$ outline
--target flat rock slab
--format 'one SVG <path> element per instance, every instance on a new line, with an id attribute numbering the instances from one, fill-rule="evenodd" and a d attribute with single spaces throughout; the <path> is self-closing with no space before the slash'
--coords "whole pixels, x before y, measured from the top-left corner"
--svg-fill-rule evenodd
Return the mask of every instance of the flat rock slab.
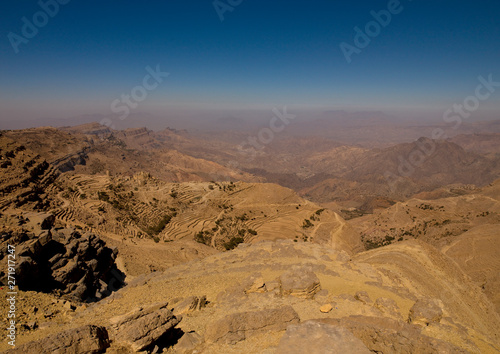
<path id="1" fill-rule="evenodd" d="M 309 321 L 298 325 L 289 325 L 280 342 L 276 354 L 301 354 L 306 353 L 311 354 L 346 353 L 367 354 L 371 353 L 361 340 L 355 337 L 350 331 L 345 328 L 313 321 Z"/>
<path id="2" fill-rule="evenodd" d="M 421 327 L 398 320 L 385 317 L 381 317 L 361 316 L 357 315 L 336 319 L 332 318 L 320 319 L 314 320 L 318 322 L 346 328 L 356 337 L 360 339 L 372 352 L 392 354 L 409 353 L 465 353 L 470 352 L 452 344 L 439 339 L 433 338 L 422 334 Z M 471 347 L 471 352 L 481 352 L 474 344 L 470 343 Z"/>
<path id="3" fill-rule="evenodd" d="M 241 341 L 254 334 L 270 331 L 276 331 L 285 330 L 289 324 L 295 324 L 299 322 L 299 316 L 291 306 L 282 306 L 284 307 L 232 314 L 215 321 L 207 325 L 207 329 L 205 335 L 207 342 L 219 342 L 231 344 Z"/>
<path id="4" fill-rule="evenodd" d="M 131 347 L 135 351 L 141 351 L 151 346 L 161 337 L 171 330 L 180 322 L 180 318 L 176 318 L 172 312 L 168 308 L 168 303 L 159 303 L 143 308 L 138 308 L 124 315 L 115 317 L 110 320 L 111 327 L 113 330 L 115 340 Z"/>
<path id="5" fill-rule="evenodd" d="M 88 325 L 78 328 L 64 331 L 56 334 L 50 335 L 40 340 L 27 343 L 5 352 L 7 353 L 32 354 L 72 354 L 87 353 L 91 354 L 98 353 L 103 353 L 109 346 L 108 332 L 105 328 L 92 325 Z"/>
<path id="6" fill-rule="evenodd" d="M 412 307 L 409 312 L 408 323 L 421 324 L 426 326 L 433 322 L 438 324 L 441 320 L 443 315 L 443 306 L 442 302 L 438 299 L 419 299 Z"/>
<path id="7" fill-rule="evenodd" d="M 284 296 L 289 295 L 300 298 L 311 299 L 321 288 L 320 281 L 314 272 L 313 272 L 311 267 L 303 266 L 293 266 L 292 268 L 281 275 L 280 278 L 282 293 Z"/>

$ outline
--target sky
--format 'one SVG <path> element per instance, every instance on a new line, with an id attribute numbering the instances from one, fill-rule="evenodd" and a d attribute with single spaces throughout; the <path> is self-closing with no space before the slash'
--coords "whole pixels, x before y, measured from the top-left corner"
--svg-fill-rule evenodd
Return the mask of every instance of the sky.
<path id="1" fill-rule="evenodd" d="M 377 110 L 401 116 L 408 114 L 430 114 L 438 120 L 453 103 L 460 103 L 475 92 L 480 76 L 500 82 L 500 3 L 494 0 L 460 1 L 391 0 L 351 1 L 312 0 L 308 1 L 214 0 L 171 0 L 139 2 L 79 0 L 3 0 L 0 4 L 0 128 L 24 121 L 42 124 L 46 118 L 68 119 L 82 115 L 114 115 L 125 121 L 131 114 L 144 113 L 166 117 L 213 116 L 215 112 L 269 111 L 274 107 L 313 111 L 334 110 L 362 111 Z M 500 119 L 500 87 L 473 112 L 477 117 Z"/>

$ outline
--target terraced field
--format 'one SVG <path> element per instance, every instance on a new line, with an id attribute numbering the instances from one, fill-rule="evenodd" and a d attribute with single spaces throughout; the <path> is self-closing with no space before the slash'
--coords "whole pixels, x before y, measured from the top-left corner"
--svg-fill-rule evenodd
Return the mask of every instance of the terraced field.
<path id="1" fill-rule="evenodd" d="M 355 233 L 342 218 L 335 213 L 299 197 L 291 190 L 274 184 L 219 182 L 201 182 L 167 183 L 153 178 L 146 174 L 139 174 L 132 177 L 113 177 L 105 175 L 93 176 L 76 174 L 71 176 L 65 176 L 60 179 L 60 190 L 57 194 L 59 205 L 54 211 L 56 218 L 62 223 L 78 225 L 83 224 L 90 225 L 93 231 L 106 234 L 113 234 L 118 238 L 153 238 L 158 242 L 170 242 L 180 240 L 195 240 L 220 250 L 227 248 L 227 243 L 235 238 L 241 238 L 248 243 L 286 238 L 301 242 L 310 242 L 326 244 L 351 251 L 359 250 L 361 246 Z"/>

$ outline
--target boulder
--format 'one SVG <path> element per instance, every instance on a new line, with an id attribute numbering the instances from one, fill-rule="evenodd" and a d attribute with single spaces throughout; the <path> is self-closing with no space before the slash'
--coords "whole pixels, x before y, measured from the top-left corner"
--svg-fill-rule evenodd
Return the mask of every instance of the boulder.
<path id="1" fill-rule="evenodd" d="M 62 284 L 74 283 L 78 282 L 82 278 L 85 273 L 83 267 L 79 266 L 78 262 L 74 260 L 69 260 L 64 266 L 54 271 L 52 275 L 55 281 Z"/>
<path id="2" fill-rule="evenodd" d="M 428 326 L 431 323 L 439 323 L 443 316 L 443 311 L 442 309 L 443 305 L 441 301 L 437 299 L 420 299 L 413 305 L 409 312 L 408 323 L 420 324 Z"/>
<path id="3" fill-rule="evenodd" d="M 18 246 L 16 246 L 16 251 L 17 255 L 21 256 L 30 257 L 36 257 L 41 251 L 41 245 L 37 238 L 27 240 Z"/>
<path id="4" fill-rule="evenodd" d="M 14 349 L 6 351 L 6 353 L 33 354 L 68 354 L 87 353 L 91 354 L 96 353 L 103 353 L 109 346 L 109 340 L 106 328 L 92 325 L 88 325 L 74 329 L 71 329 L 55 334 L 50 335 L 40 340 L 31 342 L 18 346 Z"/>
<path id="5" fill-rule="evenodd" d="M 310 354 L 345 353 L 370 354 L 371 352 L 360 339 L 356 338 L 350 331 L 344 328 L 314 321 L 308 321 L 298 325 L 289 325 L 280 342 L 276 354 L 301 354 L 306 353 Z"/>
<path id="6" fill-rule="evenodd" d="M 13 232 L 0 240 L 0 250 L 7 249 L 6 242 L 16 247 L 16 255 L 19 259 L 17 269 L 17 281 L 20 290 L 50 292 L 57 288 L 58 293 L 73 301 L 84 301 L 91 302 L 101 299 L 124 285 L 124 274 L 119 271 L 115 262 L 117 255 L 116 251 L 106 247 L 105 243 L 97 236 L 91 233 L 86 233 L 82 235 L 74 229 L 58 230 L 51 229 L 42 231 L 38 236 L 32 233 Z M 51 226 L 52 218 L 49 214 L 38 217 L 36 213 L 30 213 L 30 220 L 41 220 L 35 222 L 45 227 Z M 5 274 L 0 274 L 0 285 L 6 285 L 7 281 Z M 6 256 L 5 252 L 0 252 L 0 259 Z"/>
<path id="7" fill-rule="evenodd" d="M 176 317 L 168 308 L 168 303 L 157 303 L 149 306 L 145 308 L 139 307 L 124 315 L 113 317 L 110 321 L 110 326 L 111 332 L 115 341 L 130 347 L 133 351 L 141 351 L 153 347 L 158 339 L 169 334 L 180 321 L 182 319 Z"/>
<path id="8" fill-rule="evenodd" d="M 291 306 L 285 306 L 278 308 L 247 312 L 236 313 L 226 316 L 207 325 L 207 329 L 205 335 L 207 342 L 220 342 L 229 344 L 233 344 L 257 333 L 264 333 L 270 331 L 276 331 L 285 330 L 289 324 L 295 324 L 299 322 L 299 316 Z"/>
<path id="9" fill-rule="evenodd" d="M 311 268 L 306 266 L 293 266 L 292 268 L 284 273 L 280 276 L 281 288 L 283 296 L 289 295 L 300 298 L 309 299 L 313 298 L 314 296 L 321 288 L 320 282 L 318 278 Z"/>
<path id="10" fill-rule="evenodd" d="M 30 212 L 23 215 L 26 221 L 26 227 L 37 234 L 42 230 L 49 230 L 53 225 L 55 220 L 55 216 L 50 213 L 40 213 Z"/>
<path id="11" fill-rule="evenodd" d="M 38 264 L 29 256 L 24 256 L 18 257 L 18 261 L 16 272 L 16 276 L 18 280 L 22 278 L 24 282 L 38 283 L 37 279 L 41 278 L 40 277 Z M 1 281 L 3 284 L 7 284 L 7 280 Z"/>
<path id="12" fill-rule="evenodd" d="M 327 313 L 331 311 L 332 311 L 333 307 L 331 304 L 326 304 L 320 307 L 320 311 L 323 313 Z"/>

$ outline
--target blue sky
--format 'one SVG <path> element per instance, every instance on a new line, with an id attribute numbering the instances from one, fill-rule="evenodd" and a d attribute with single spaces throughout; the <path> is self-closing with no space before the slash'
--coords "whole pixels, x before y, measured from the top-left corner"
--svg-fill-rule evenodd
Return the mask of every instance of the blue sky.
<path id="1" fill-rule="evenodd" d="M 307 107 L 330 109 L 402 111 L 441 110 L 473 93 L 479 76 L 491 74 L 500 81 L 500 3 L 496 1 L 436 1 L 400 0 L 401 10 L 359 54 L 354 54 L 349 65 L 339 46 L 343 42 L 353 45 L 355 25 L 362 29 L 374 18 L 369 12 L 387 10 L 389 1 L 302 1 L 220 0 L 219 4 L 237 4 L 220 19 L 212 0 L 187 1 L 173 0 L 139 2 L 70 0 L 57 11 L 28 43 L 20 43 L 16 54 L 11 43 L 10 32 L 22 36 L 23 16 L 31 21 L 41 8 L 37 1 L 19 0 L 3 0 L 0 5 L 0 103 L 2 108 L 0 121 L 46 117 L 68 117 L 80 114 L 111 113 L 110 104 L 140 84 L 147 73 L 145 68 L 158 66 L 170 75 L 139 104 L 135 110 L 156 112 L 188 109 L 265 109 L 276 106 Z M 481 107 L 498 114 L 500 90 Z"/>

